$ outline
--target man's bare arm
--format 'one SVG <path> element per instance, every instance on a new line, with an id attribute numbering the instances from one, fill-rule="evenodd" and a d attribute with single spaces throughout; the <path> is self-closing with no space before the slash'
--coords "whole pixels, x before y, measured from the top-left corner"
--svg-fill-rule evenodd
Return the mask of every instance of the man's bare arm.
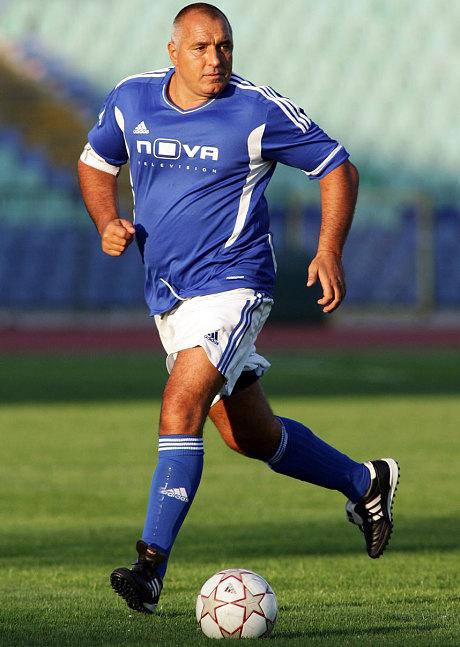
<path id="1" fill-rule="evenodd" d="M 352 221 L 358 193 L 359 177 L 356 167 L 347 160 L 320 180 L 322 219 L 317 253 L 308 269 L 308 278 L 307 287 L 311 286 L 319 279 L 323 292 L 323 297 L 317 301 L 323 307 L 323 312 L 328 313 L 336 309 L 344 298 L 346 292 L 345 279 L 341 259 L 344 246 Z"/>
<path id="2" fill-rule="evenodd" d="M 87 210 L 101 236 L 101 245 L 104 252 L 112 256 L 120 256 L 132 242 L 135 231 L 133 224 L 128 220 L 119 218 L 117 180 L 116 176 L 92 167 L 79 160 L 78 165 L 78 172 L 81 191 Z"/>

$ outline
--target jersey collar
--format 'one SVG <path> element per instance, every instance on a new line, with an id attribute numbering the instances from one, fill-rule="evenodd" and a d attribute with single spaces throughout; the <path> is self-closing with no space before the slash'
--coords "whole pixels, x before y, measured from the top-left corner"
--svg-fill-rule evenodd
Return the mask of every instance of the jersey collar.
<path id="1" fill-rule="evenodd" d="M 184 115 L 198 111 L 208 107 L 211 103 L 212 104 L 219 95 L 207 101 L 201 105 L 197 107 L 184 110 L 180 108 L 170 101 L 167 94 L 167 90 L 169 82 L 176 68 L 172 67 L 166 75 L 163 82 L 162 93 L 162 97 L 165 104 L 170 108 Z"/>

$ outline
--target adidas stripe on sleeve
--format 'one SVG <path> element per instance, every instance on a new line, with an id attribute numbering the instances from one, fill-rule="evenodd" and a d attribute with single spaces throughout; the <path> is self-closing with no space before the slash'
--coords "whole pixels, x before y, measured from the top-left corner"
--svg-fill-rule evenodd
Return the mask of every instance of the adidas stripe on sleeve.
<path id="1" fill-rule="evenodd" d="M 262 141 L 262 153 L 264 157 L 303 170 L 310 179 L 320 179 L 345 161 L 350 156 L 342 145 L 330 137 L 315 123 L 310 120 L 303 110 L 290 101 L 269 88 L 263 88 L 270 101 L 267 116 L 267 122 Z"/>

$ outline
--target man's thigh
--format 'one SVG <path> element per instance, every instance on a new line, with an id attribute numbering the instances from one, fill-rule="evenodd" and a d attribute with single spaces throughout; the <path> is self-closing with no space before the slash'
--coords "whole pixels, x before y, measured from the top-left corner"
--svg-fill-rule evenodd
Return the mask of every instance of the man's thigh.
<path id="1" fill-rule="evenodd" d="M 175 363 L 164 390 L 160 420 L 160 435 L 177 434 L 200 435 L 212 401 L 221 388 L 224 382 L 224 378 L 210 362 L 203 348 L 199 347 L 181 350 L 177 355 Z"/>
<path id="2" fill-rule="evenodd" d="M 171 373 L 179 351 L 186 349 L 201 346 L 206 353 L 210 362 L 226 378 L 221 390 L 222 395 L 232 394 L 234 386 L 243 371 L 255 371 L 260 377 L 271 364 L 256 352 L 255 343 L 258 335 L 270 311 L 273 301 L 268 297 L 251 289 L 242 288 L 225 292 L 191 298 L 186 300 L 170 312 L 154 317 L 162 342 L 167 354 L 166 366 Z"/>
<path id="3" fill-rule="evenodd" d="M 275 453 L 279 445 L 281 425 L 279 421 L 274 415 L 258 380 L 247 387 L 229 396 L 224 397 L 211 407 L 209 415 L 227 445 L 233 449 L 248 456 L 268 461 Z"/>

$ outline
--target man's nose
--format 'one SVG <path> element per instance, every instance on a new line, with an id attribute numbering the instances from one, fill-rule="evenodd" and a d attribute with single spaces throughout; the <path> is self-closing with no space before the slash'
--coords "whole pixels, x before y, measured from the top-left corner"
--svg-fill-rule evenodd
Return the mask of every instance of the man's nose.
<path id="1" fill-rule="evenodd" d="M 214 67 L 219 67 L 220 63 L 220 60 L 217 48 L 214 46 L 210 46 L 209 48 L 208 46 L 207 54 L 208 64 Z"/>

